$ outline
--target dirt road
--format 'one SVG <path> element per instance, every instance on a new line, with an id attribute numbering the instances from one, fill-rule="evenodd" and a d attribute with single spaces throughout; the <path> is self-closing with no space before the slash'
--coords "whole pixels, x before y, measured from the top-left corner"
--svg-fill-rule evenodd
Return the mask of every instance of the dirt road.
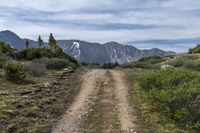
<path id="1" fill-rule="evenodd" d="M 88 108 L 89 101 L 91 97 L 95 96 L 95 89 L 100 81 L 101 81 L 105 73 L 104 71 L 96 70 L 92 70 L 88 72 L 83 76 L 83 82 L 81 88 L 81 90 L 79 94 L 75 99 L 73 103 L 61 120 L 58 122 L 57 126 L 53 129 L 52 133 L 65 133 L 80 132 L 78 127 L 81 121 L 81 117 L 83 117 Z"/>
<path id="2" fill-rule="evenodd" d="M 122 72 L 118 71 L 111 71 L 112 74 L 115 82 L 114 81 L 115 89 L 116 96 L 118 100 L 119 117 L 121 125 L 121 130 L 124 132 L 137 132 L 139 129 L 138 121 L 139 121 L 137 117 L 134 108 L 134 106 L 131 101 L 130 103 L 130 98 L 128 88 L 128 86 L 125 80 L 124 75 Z"/>
<path id="3" fill-rule="evenodd" d="M 95 125 L 102 128 L 97 132 L 107 133 L 122 132 L 137 132 L 138 126 L 138 120 L 134 111 L 133 106 L 130 101 L 128 93 L 128 87 L 125 80 L 123 73 L 119 71 L 114 70 L 110 71 L 106 70 L 96 69 L 95 70 L 91 70 L 84 75 L 83 76 L 83 81 L 79 95 L 75 99 L 71 106 L 66 112 L 62 119 L 58 122 L 56 127 L 53 129 L 52 133 L 75 133 L 75 132 L 79 133 L 83 132 L 83 129 L 80 130 L 81 123 L 84 123 L 84 119 L 87 119 L 87 116 L 85 117 L 86 112 L 89 112 L 90 106 L 93 101 L 94 97 L 100 97 L 100 105 L 96 113 L 100 113 L 102 118 L 96 118 L 101 120 L 101 125 Z M 97 95 L 97 91 L 100 89 L 102 89 L 102 95 L 100 96 Z M 93 132 L 86 129 L 84 132 Z M 118 124 L 120 126 L 115 126 Z M 87 127 L 91 127 L 90 125 Z M 89 123 L 92 124 L 94 123 Z"/>

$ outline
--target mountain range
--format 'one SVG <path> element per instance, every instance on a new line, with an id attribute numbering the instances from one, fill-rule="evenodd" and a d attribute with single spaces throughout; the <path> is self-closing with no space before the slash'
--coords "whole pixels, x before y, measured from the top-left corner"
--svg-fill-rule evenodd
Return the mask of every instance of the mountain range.
<path id="1" fill-rule="evenodd" d="M 102 44 L 98 43 L 94 43 L 78 40 L 57 40 L 58 45 L 62 48 L 64 52 L 68 54 L 82 62 L 91 63 L 100 63 L 98 64 L 108 63 L 113 62 L 111 63 L 117 62 L 121 64 L 124 63 L 137 60 L 142 57 L 151 56 L 162 56 L 174 54 L 176 53 L 169 51 L 165 51 L 157 48 L 153 48 L 148 50 L 141 50 L 131 45 L 124 45 L 117 42 L 109 42 Z M 0 40 L 8 43 L 14 48 L 23 49 L 25 45 L 25 39 L 21 38 L 16 34 L 11 31 L 7 30 L 5 31 L 1 31 L 0 34 Z M 30 47 L 37 47 L 37 42 L 33 40 L 28 39 L 30 44 Z M 48 46 L 46 42 L 44 46 Z"/>

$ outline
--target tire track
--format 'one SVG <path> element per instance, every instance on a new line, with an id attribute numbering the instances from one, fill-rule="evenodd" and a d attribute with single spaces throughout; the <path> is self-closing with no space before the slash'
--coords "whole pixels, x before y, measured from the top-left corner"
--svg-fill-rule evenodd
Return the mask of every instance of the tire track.
<path id="1" fill-rule="evenodd" d="M 132 106 L 130 100 L 129 96 L 128 87 L 125 81 L 124 74 L 122 72 L 114 70 L 111 71 L 114 80 L 115 90 L 116 97 L 118 100 L 118 102 L 119 118 L 121 125 L 121 131 L 124 132 L 134 132 L 134 133 L 138 132 L 138 126 L 139 128 L 138 121 L 136 114 L 134 113 L 133 104 Z"/>
<path id="2" fill-rule="evenodd" d="M 96 70 L 91 70 L 84 75 L 83 76 L 83 82 L 80 90 L 81 90 L 79 94 L 75 99 L 71 106 L 66 112 L 63 117 L 57 124 L 57 126 L 53 128 L 52 133 L 65 133 L 82 132 L 80 131 L 79 130 L 79 126 L 81 122 L 82 118 L 87 110 L 89 109 L 89 105 L 88 104 L 92 98 L 90 98 L 95 96 L 96 89 L 95 91 L 95 89 L 100 81 L 102 80 L 102 76 L 103 78 L 105 73 L 104 71 Z"/>

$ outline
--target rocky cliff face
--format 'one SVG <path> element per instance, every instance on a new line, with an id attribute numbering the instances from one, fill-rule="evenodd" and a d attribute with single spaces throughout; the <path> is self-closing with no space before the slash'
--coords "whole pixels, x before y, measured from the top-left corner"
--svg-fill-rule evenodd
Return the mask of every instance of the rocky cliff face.
<path id="1" fill-rule="evenodd" d="M 81 61 L 81 62 L 92 63 L 98 63 L 100 64 L 112 62 L 124 63 L 136 60 L 142 57 L 149 56 L 163 56 L 171 54 L 175 54 L 173 52 L 169 52 L 165 51 L 155 48 L 147 50 L 140 50 L 136 48 L 133 46 L 127 45 L 123 45 L 119 43 L 115 42 L 109 42 L 104 44 L 94 43 L 87 42 L 78 40 L 57 40 L 58 45 L 62 48 L 64 52 Z M 20 38 L 19 36 L 14 33 L 10 31 L 3 31 L 1 32 L 0 33 L 0 40 L 9 43 L 12 47 L 21 49 L 24 48 L 25 44 L 25 39 Z M 37 42 L 32 40 L 29 40 L 30 44 L 30 47 L 37 47 Z M 46 45 L 47 47 L 47 42 Z"/>
<path id="2" fill-rule="evenodd" d="M 116 42 L 110 42 L 103 44 L 96 43 L 92 43 L 76 40 L 65 40 L 67 41 L 61 40 L 63 41 L 58 41 L 58 43 L 63 50 L 70 55 L 83 62 L 92 63 L 101 63 L 99 64 L 105 63 L 112 62 L 124 63 L 132 61 L 137 60 L 142 57 L 149 56 L 163 56 L 171 54 L 175 54 L 173 52 L 169 52 L 165 51 L 155 48 L 148 50 L 140 50 L 134 47 L 135 46 L 123 45 Z"/>

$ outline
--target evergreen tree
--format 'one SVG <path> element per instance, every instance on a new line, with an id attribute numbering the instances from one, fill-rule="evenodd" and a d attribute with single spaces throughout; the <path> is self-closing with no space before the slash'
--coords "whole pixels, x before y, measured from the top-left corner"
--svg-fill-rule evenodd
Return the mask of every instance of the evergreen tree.
<path id="1" fill-rule="evenodd" d="M 57 43 L 52 33 L 51 33 L 49 37 L 49 41 L 48 39 L 49 42 L 48 43 L 51 49 L 54 47 L 56 47 Z"/>
<path id="2" fill-rule="evenodd" d="M 54 55 L 54 56 L 58 56 L 61 52 L 62 54 L 62 49 L 58 47 L 57 43 L 52 33 L 51 33 L 49 37 L 49 44 L 51 51 Z"/>
<path id="3" fill-rule="evenodd" d="M 39 48 L 41 48 L 43 45 L 44 44 L 42 39 L 40 35 L 39 34 L 38 41 Z"/>
<path id="4" fill-rule="evenodd" d="M 26 49 L 30 48 L 29 47 L 29 42 L 26 38 L 25 45 Z"/>

